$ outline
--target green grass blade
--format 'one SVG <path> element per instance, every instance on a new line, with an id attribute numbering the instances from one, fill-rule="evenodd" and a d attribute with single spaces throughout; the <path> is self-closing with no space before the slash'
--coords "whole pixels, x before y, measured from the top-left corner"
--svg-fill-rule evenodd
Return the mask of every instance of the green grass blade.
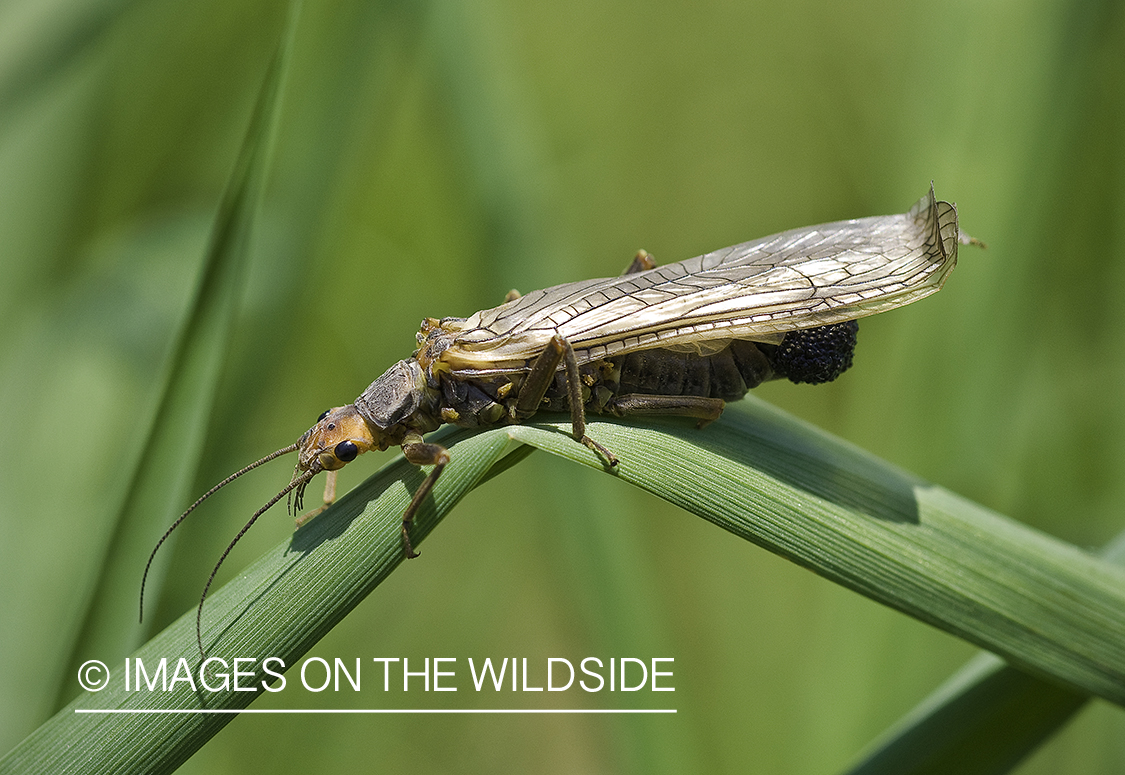
<path id="1" fill-rule="evenodd" d="M 203 641 L 209 657 L 276 655 L 290 666 L 403 561 L 400 533 L 401 516 L 423 474 L 401 457 L 364 482 L 209 598 L 204 611 Z M 54 716 L 0 762 L 0 773 L 169 773 L 229 722 L 233 715 L 101 714 L 78 711 L 201 708 L 201 699 L 182 683 L 173 692 L 124 691 L 123 663 L 111 668 L 113 681 L 102 693 L 85 694 Z M 533 451 L 515 443 L 502 431 L 471 436 L 463 431 L 438 435 L 446 443 L 464 438 L 418 517 L 412 535 L 416 547 L 468 491 Z M 195 637 L 195 610 L 191 610 L 133 655 L 151 667 L 167 657 L 170 675 L 181 658 L 197 673 L 199 659 Z M 255 693 L 231 690 L 205 694 L 207 709 L 241 709 L 264 692 L 260 687 Z M 265 672 L 258 675 L 242 684 L 259 686 Z"/>
<path id="2" fill-rule="evenodd" d="M 752 398 L 701 433 L 685 422 L 647 420 L 642 424 L 596 423 L 589 433 L 621 458 L 617 476 L 849 588 L 992 651 L 1023 670 L 1125 705 L 1125 570 L 918 479 Z M 601 465 L 593 454 L 546 427 L 516 426 L 509 432 L 521 441 L 592 466 Z M 707 547 L 699 547 L 701 562 Z"/>
<path id="3" fill-rule="evenodd" d="M 1037 678 L 1011 667 L 994 655 L 982 653 L 971 661 L 901 722 L 870 754 L 848 772 L 854 775 L 884 773 L 915 775 L 955 772 L 976 775 L 1007 772 L 1051 735 L 1088 701 L 1089 695 Z"/>
<path id="4" fill-rule="evenodd" d="M 591 423 L 590 434 L 614 450 L 621 460 L 616 475 L 846 586 L 992 650 L 1035 674 L 1120 703 L 1125 699 L 1125 574 L 1122 570 L 925 483 L 753 399 L 702 432 L 685 422 Z M 396 522 L 423 474 L 400 459 L 369 480 L 213 596 L 205 609 L 204 642 L 209 655 L 276 655 L 291 665 L 402 561 Z M 85 695 L 44 725 L 0 764 L 0 772 L 54 771 L 66 764 L 75 739 L 106 741 L 81 756 L 96 772 L 153 761 L 150 771 L 162 772 L 180 763 L 227 722 L 230 716 L 86 715 L 76 709 L 152 708 L 150 693 L 124 692 L 119 682 L 101 694 Z M 570 439 L 566 422 L 439 435 L 447 445 L 457 440 L 452 462 L 420 516 L 414 535 L 420 540 L 461 497 L 498 468 L 508 466 L 533 446 L 594 467 L 605 468 L 597 456 Z M 135 655 L 150 664 L 162 657 L 195 665 L 194 612 L 189 612 Z M 206 696 L 207 708 L 241 708 L 258 694 L 228 691 Z M 161 694 L 160 708 L 196 708 L 201 700 L 188 689 Z"/>
<path id="5" fill-rule="evenodd" d="M 167 362 L 163 391 L 116 518 L 115 527 L 65 674 L 72 676 L 80 664 L 93 655 L 123 655 L 143 641 L 143 631 L 126 602 L 137 595 L 140 579 L 138 573 L 154 542 L 155 520 L 168 525 L 187 500 L 204 443 L 207 424 L 230 336 L 233 317 L 239 301 L 252 224 L 260 200 L 269 142 L 275 122 L 280 83 L 285 63 L 285 49 L 280 47 L 266 76 L 245 139 L 217 212 L 195 295 Z M 155 601 L 165 563 L 160 561 L 150 576 L 149 601 Z M 63 681 L 59 705 L 73 697 L 74 683 Z"/>
<path id="6" fill-rule="evenodd" d="M 974 658 L 877 741 L 848 772 L 853 775 L 877 775 L 884 773 L 903 775 L 956 772 L 971 775 L 1007 772 L 1061 727 L 1090 700 L 1088 695 L 1056 685 L 1010 667 L 994 655 L 983 653 Z M 1125 533 L 1120 534 L 1101 555 L 1109 561 L 1125 565 Z"/>

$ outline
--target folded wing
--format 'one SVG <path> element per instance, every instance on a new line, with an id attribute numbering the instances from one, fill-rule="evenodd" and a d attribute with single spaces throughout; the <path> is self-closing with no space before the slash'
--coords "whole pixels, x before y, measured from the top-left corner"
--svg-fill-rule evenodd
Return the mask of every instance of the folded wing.
<path id="1" fill-rule="evenodd" d="M 738 339 L 775 342 L 788 331 L 854 319 L 902 306 L 939 290 L 956 263 L 959 234 L 955 206 L 935 198 L 932 185 L 930 191 L 906 214 L 862 218 L 795 229 L 632 275 L 570 283 L 532 292 L 514 301 L 458 321 L 448 321 L 457 332 L 453 345 L 441 356 L 452 368 L 489 371 L 516 368 L 536 356 L 556 332 L 572 343 L 580 363 L 638 349 L 707 347 L 708 341 Z"/>

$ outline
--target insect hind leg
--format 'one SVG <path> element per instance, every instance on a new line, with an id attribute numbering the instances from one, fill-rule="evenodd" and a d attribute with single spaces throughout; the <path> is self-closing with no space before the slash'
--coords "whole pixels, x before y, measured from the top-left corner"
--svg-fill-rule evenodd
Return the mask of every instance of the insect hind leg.
<path id="1" fill-rule="evenodd" d="M 614 399 L 606 406 L 606 411 L 617 416 L 639 415 L 691 417 L 699 420 L 698 427 L 702 427 L 719 418 L 725 406 L 725 402 L 719 398 L 695 396 L 682 396 L 639 394 L 627 394 Z"/>

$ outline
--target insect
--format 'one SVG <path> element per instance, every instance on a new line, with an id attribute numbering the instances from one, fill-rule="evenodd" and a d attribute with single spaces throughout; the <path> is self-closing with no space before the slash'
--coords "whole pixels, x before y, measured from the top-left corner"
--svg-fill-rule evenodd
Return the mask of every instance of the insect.
<path id="1" fill-rule="evenodd" d="M 859 318 L 908 304 L 939 290 L 956 264 L 958 245 L 976 241 L 959 231 L 955 206 L 936 199 L 932 187 L 906 214 L 864 218 L 799 228 L 659 267 L 642 250 L 622 276 L 564 284 L 512 298 L 501 305 L 463 318 L 424 319 L 413 355 L 393 365 L 352 403 L 326 411 L 296 442 L 243 468 L 208 491 L 179 517 L 158 542 L 146 566 L 140 594 L 155 554 L 174 529 L 205 499 L 241 475 L 279 456 L 296 451 L 299 456 L 291 482 L 252 516 L 221 556 L 201 595 L 196 621 L 201 653 L 201 608 L 216 572 L 239 539 L 266 510 L 288 494 L 299 511 L 306 485 L 321 471 L 328 472 L 325 502 L 334 498 L 335 472 L 366 451 L 400 446 L 408 462 L 432 467 L 402 516 L 401 538 L 406 558 L 417 557 L 409 537 L 413 518 L 451 458 L 448 449 L 423 437 L 446 422 L 472 428 L 525 422 L 541 411 L 570 412 L 573 437 L 599 454 L 610 468 L 618 463 L 613 453 L 586 434 L 585 414 L 685 416 L 705 424 L 719 417 L 724 407 L 764 381 L 779 378 L 814 384 L 831 381 L 851 366 Z"/>

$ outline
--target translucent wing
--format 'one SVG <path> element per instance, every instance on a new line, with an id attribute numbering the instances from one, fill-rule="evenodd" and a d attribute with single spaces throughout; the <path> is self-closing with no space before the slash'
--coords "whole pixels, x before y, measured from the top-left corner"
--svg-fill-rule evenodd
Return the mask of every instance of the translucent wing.
<path id="1" fill-rule="evenodd" d="M 784 332 L 858 318 L 902 306 L 939 290 L 956 263 L 959 234 L 955 206 L 936 199 L 932 188 L 908 213 L 849 220 L 791 230 L 636 274 L 566 284 L 536 291 L 494 309 L 481 311 L 466 319 L 442 321 L 443 328 L 456 332 L 452 346 L 440 356 L 455 370 L 493 371 L 521 368 L 558 332 L 572 344 L 580 363 L 628 351 L 658 347 L 682 349 L 715 340 L 741 339 L 776 342 Z"/>

